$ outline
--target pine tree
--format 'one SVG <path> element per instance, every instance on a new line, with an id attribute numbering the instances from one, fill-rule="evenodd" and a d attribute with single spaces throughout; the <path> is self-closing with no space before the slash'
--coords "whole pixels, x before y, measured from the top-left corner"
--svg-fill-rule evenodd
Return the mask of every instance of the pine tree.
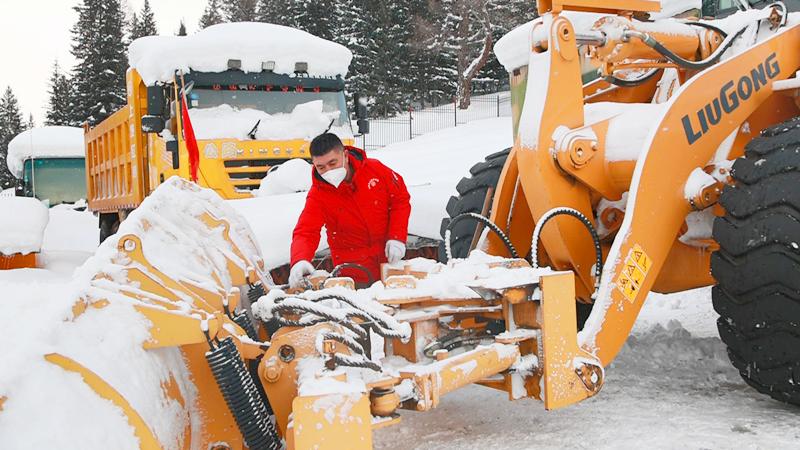
<path id="1" fill-rule="evenodd" d="M 187 36 L 187 30 L 185 24 L 183 20 L 181 20 L 180 23 L 178 31 L 176 33 L 177 36 Z"/>
<path id="2" fill-rule="evenodd" d="M 291 0 L 258 0 L 256 6 L 256 11 L 255 20 L 259 22 L 276 24 L 280 25 L 291 26 L 295 23 L 289 12 Z"/>
<path id="3" fill-rule="evenodd" d="M 222 9 L 225 19 L 229 22 L 247 22 L 256 21 L 257 17 L 257 8 L 256 8 L 258 0 L 222 0 Z"/>
<path id="4" fill-rule="evenodd" d="M 7 165 L 8 145 L 11 140 L 24 130 L 23 120 L 19 107 L 18 102 L 11 88 L 7 87 L 3 95 L 0 99 L 0 189 L 7 189 L 15 184 L 15 178 L 9 171 Z"/>
<path id="5" fill-rule="evenodd" d="M 35 128 L 36 126 L 35 120 L 32 113 L 30 113 L 29 116 L 28 120 L 25 127 L 26 130 L 29 129 Z"/>
<path id="6" fill-rule="evenodd" d="M 220 11 L 219 0 L 209 0 L 203 14 L 200 19 L 198 26 L 201 29 L 224 22 L 224 19 Z"/>
<path id="7" fill-rule="evenodd" d="M 142 9 L 139 14 L 133 13 L 129 31 L 130 41 L 146 36 L 153 36 L 158 34 L 157 26 L 155 22 L 154 14 L 149 4 L 149 0 L 145 0 Z"/>
<path id="8" fill-rule="evenodd" d="M 81 0 L 80 4 L 74 8 L 79 14 L 78 22 L 72 28 L 73 40 L 72 53 L 78 62 L 74 70 L 74 81 L 75 93 L 72 120 L 78 123 L 86 121 L 93 125 L 103 120 L 126 103 L 125 78 L 127 67 L 127 59 L 123 33 L 124 25 L 124 17 L 119 0 Z"/>
<path id="9" fill-rule="evenodd" d="M 72 86 L 70 81 L 66 74 L 61 71 L 57 60 L 53 67 L 53 72 L 49 81 L 49 98 L 46 115 L 45 125 L 61 125 L 76 126 L 80 124 L 72 121 L 71 115 L 72 91 Z"/>

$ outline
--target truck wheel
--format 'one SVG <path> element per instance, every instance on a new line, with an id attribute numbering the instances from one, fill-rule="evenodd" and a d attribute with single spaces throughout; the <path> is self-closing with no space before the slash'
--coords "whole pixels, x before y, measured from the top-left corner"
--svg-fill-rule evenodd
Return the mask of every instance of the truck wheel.
<path id="1" fill-rule="evenodd" d="M 511 147 L 487 156 L 485 160 L 474 165 L 470 170 L 470 176 L 461 179 L 456 188 L 459 195 L 451 197 L 448 202 L 446 208 L 449 217 L 443 219 L 440 228 L 440 233 L 443 238 L 451 219 L 463 213 L 472 212 L 480 214 L 483 207 L 488 188 L 496 188 L 501 173 L 511 149 Z M 461 258 L 466 257 L 477 226 L 475 221 L 463 220 L 454 227 L 451 233 L 451 250 L 454 258 Z M 439 249 L 439 261 L 447 261 L 443 242 Z"/>
<path id="2" fill-rule="evenodd" d="M 713 305 L 720 316 L 717 323 L 721 339 L 727 346 L 730 359 L 746 382 L 760 392 L 783 402 L 800 405 L 800 187 L 800 117 L 765 130 L 747 145 L 744 156 L 734 163 L 732 174 L 736 184 L 725 188 L 720 200 L 726 215 L 715 220 L 713 234 L 721 248 L 711 256 L 711 271 L 718 284 L 712 290 Z"/>
<path id="3" fill-rule="evenodd" d="M 109 237 L 116 233 L 119 227 L 120 223 L 120 219 L 118 213 L 101 213 L 99 217 L 99 243 L 101 244 Z"/>

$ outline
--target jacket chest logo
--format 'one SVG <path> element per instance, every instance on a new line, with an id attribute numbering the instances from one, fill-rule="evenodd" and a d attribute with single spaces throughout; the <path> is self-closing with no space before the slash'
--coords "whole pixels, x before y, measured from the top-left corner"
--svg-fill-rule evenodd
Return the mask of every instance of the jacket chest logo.
<path id="1" fill-rule="evenodd" d="M 374 187 L 378 185 L 379 179 L 377 178 L 373 178 L 371 179 L 370 179 L 367 185 L 368 189 L 372 189 Z"/>

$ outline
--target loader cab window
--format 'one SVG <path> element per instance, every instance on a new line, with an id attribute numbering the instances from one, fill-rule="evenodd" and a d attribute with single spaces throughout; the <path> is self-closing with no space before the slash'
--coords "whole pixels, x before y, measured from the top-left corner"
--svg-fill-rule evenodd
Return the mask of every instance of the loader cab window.
<path id="1" fill-rule="evenodd" d="M 29 197 L 34 197 L 43 201 L 48 201 L 51 206 L 66 203 L 74 203 L 86 197 L 85 158 L 42 158 L 33 160 L 29 159 L 24 162 L 22 179 L 21 179 L 23 195 Z"/>

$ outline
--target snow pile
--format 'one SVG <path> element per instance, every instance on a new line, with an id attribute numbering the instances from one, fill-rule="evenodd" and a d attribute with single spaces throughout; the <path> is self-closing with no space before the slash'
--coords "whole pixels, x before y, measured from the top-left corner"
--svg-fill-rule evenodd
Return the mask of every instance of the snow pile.
<path id="1" fill-rule="evenodd" d="M 412 209 L 409 224 L 409 234 L 440 240 L 439 228 L 441 221 L 446 215 L 445 207 L 450 196 L 456 194 L 455 187 L 459 180 L 469 173 L 469 168 L 488 155 L 512 146 L 512 130 L 510 117 L 504 117 L 471 122 L 457 127 L 425 134 L 409 141 L 395 144 L 368 153 L 368 157 L 376 158 L 403 176 L 411 196 Z M 268 270 L 288 263 L 292 232 L 305 202 L 306 193 L 280 195 L 269 195 L 251 199 L 235 200 L 229 202 L 249 223 L 256 236 Z M 319 249 L 327 249 L 327 243 L 323 236 Z M 310 181 L 311 172 L 303 176 Z"/>
<path id="2" fill-rule="evenodd" d="M 322 133 L 330 126 L 332 121 L 340 117 L 340 111 L 323 112 L 323 100 L 317 100 L 297 105 L 290 114 L 271 114 L 255 109 L 238 109 L 226 104 L 208 108 L 196 108 L 188 110 L 197 139 L 203 140 L 229 138 L 245 141 L 252 140 L 248 133 L 258 124 L 255 135 L 256 140 L 279 140 L 302 139 L 310 140 Z M 353 136 L 345 127 L 338 127 L 331 130 L 343 137 Z"/>
<path id="3" fill-rule="evenodd" d="M 272 169 L 262 180 L 259 188 L 257 192 L 257 196 L 265 196 L 289 194 L 307 191 L 311 188 L 312 183 L 311 172 L 311 166 L 306 160 L 299 158 L 295 158 L 281 164 Z"/>
<path id="4" fill-rule="evenodd" d="M 47 207 L 37 199 L 25 197 L 0 197 L 0 254 L 11 255 L 18 253 L 27 254 L 33 252 L 40 252 L 45 228 L 49 219 L 49 213 Z"/>
<path id="5" fill-rule="evenodd" d="M 274 73 L 294 75 L 296 62 L 308 62 L 308 73 L 313 76 L 345 76 L 352 58 L 352 53 L 343 46 L 315 36 L 301 30 L 273 24 L 244 22 L 219 24 L 208 27 L 190 36 L 149 36 L 135 40 L 129 47 L 129 65 L 138 71 L 147 85 L 152 85 L 158 82 L 172 82 L 176 71 L 222 72 L 228 69 L 228 59 L 241 60 L 241 70 L 245 72 L 261 72 L 263 63 L 274 62 Z"/>
<path id="6" fill-rule="evenodd" d="M 7 164 L 10 172 L 17 178 L 22 178 L 24 161 L 33 158 L 81 158 L 85 156 L 84 139 L 84 134 L 81 128 L 61 126 L 51 126 L 47 127 L 35 128 L 19 133 L 8 145 L 8 155 Z"/>

